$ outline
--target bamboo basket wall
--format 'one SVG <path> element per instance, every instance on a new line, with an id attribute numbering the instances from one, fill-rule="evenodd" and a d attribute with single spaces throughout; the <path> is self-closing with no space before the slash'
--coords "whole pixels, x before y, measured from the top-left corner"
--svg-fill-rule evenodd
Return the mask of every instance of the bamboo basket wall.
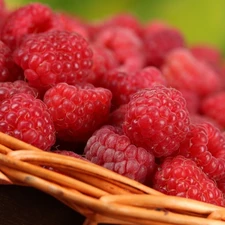
<path id="1" fill-rule="evenodd" d="M 33 187 L 52 196 L 79 213 L 85 216 L 86 219 L 83 225 L 111 224 L 142 225 L 225 225 L 225 208 L 194 200 L 179 197 L 169 196 L 163 194 L 142 184 L 87 161 L 53 153 L 44 151 L 3 133 L 0 133 L 0 184 L 5 185 L 19 185 Z M 49 170 L 50 166 L 54 170 Z"/>

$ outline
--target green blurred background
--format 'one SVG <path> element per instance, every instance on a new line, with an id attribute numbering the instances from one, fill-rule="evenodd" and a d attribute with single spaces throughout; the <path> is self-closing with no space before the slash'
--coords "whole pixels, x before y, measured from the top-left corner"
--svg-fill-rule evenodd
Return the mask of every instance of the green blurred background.
<path id="1" fill-rule="evenodd" d="M 130 12 L 137 16 L 143 23 L 152 19 L 162 19 L 181 30 L 185 37 L 188 44 L 204 43 L 219 47 L 223 54 L 225 53 L 225 0 L 116 0 L 112 1 L 102 0 L 47 0 L 40 0 L 38 1 L 47 4 L 55 10 L 62 10 L 67 11 L 87 20 L 99 20 L 120 12 Z M 35 1 L 25 0 L 4 0 L 9 7 L 15 7 Z"/>

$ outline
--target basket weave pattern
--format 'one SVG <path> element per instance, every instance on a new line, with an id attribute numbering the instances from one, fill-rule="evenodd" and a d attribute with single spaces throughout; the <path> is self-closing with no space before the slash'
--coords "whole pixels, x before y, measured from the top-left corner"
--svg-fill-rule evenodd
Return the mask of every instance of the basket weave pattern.
<path id="1" fill-rule="evenodd" d="M 152 225 L 225 225 L 225 208 L 189 199 L 165 195 L 140 183 L 125 177 L 99 166 L 83 160 L 44 151 L 10 136 L 0 132 L 0 183 L 10 185 L 20 185 L 33 187 L 42 191 L 52 196 L 86 217 L 84 225 L 96 225 L 100 223 L 111 224 L 125 224 L 133 225 L 137 224 Z"/>

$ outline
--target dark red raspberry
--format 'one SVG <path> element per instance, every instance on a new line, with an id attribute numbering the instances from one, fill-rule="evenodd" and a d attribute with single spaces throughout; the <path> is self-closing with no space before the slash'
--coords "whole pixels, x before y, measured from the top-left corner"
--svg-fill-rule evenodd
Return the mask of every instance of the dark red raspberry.
<path id="1" fill-rule="evenodd" d="M 177 156 L 173 158 L 169 156 L 159 167 L 157 172 L 155 174 L 153 188 L 165 194 L 175 196 L 183 197 L 193 199 L 204 202 L 221 206 L 225 205 L 223 194 L 218 188 L 215 182 L 209 178 L 207 176 L 196 164 L 195 162 L 182 156 Z"/>
<path id="2" fill-rule="evenodd" d="M 198 44 L 191 46 L 190 49 L 191 53 L 198 59 L 210 64 L 210 65 L 215 66 L 221 64 L 222 60 L 222 54 L 218 48 L 214 46 L 212 46 L 208 44 Z"/>
<path id="3" fill-rule="evenodd" d="M 122 104 L 124 105 L 121 105 L 116 109 L 110 113 L 109 118 L 108 124 L 114 126 L 114 127 L 118 127 L 122 128 L 122 127 L 125 117 L 126 111 L 127 113 L 128 105 L 126 104 Z"/>
<path id="4" fill-rule="evenodd" d="M 143 32 L 143 40 L 145 48 L 145 50 L 147 54 L 147 65 L 152 66 L 161 67 L 165 60 L 166 55 L 172 50 L 177 48 L 180 47 L 184 47 L 185 45 L 185 41 L 183 35 L 176 29 L 165 24 L 156 22 L 157 25 L 155 25 L 155 20 L 151 23 L 146 25 Z"/>
<path id="5" fill-rule="evenodd" d="M 60 24 L 55 23 L 53 15 L 54 15 L 50 7 L 41 3 L 30 3 L 20 7 L 16 10 L 14 11 L 8 16 L 3 25 L 1 33 L 1 37 L 2 41 L 6 43 L 10 48 L 14 50 L 20 43 L 24 36 L 28 35 L 28 34 L 44 32 L 48 31 L 52 29 L 58 29 L 62 27 L 58 25 Z"/>
<path id="6" fill-rule="evenodd" d="M 53 122 L 50 114 L 45 104 L 40 100 L 29 94 L 19 93 L 14 95 L 10 98 L 5 100 L 0 103 L 0 131 L 10 135 L 44 150 L 49 150 L 55 142 L 55 131 Z"/>
<path id="7" fill-rule="evenodd" d="M 116 129 L 111 126 L 104 126 L 95 132 L 92 136 L 88 141 L 85 148 L 84 152 L 87 159 L 94 163 L 102 166 L 113 171 L 125 176 L 143 183 L 146 179 L 152 175 L 155 165 L 154 156 L 143 148 L 137 147 L 131 143 L 129 139 L 126 135 L 118 134 Z"/>
<path id="8" fill-rule="evenodd" d="M 222 91 L 208 96 L 201 101 L 201 110 L 203 114 L 215 120 L 220 125 L 224 128 L 225 126 L 225 103 L 224 105 L 225 99 L 225 91 Z"/>
<path id="9" fill-rule="evenodd" d="M 93 52 L 93 65 L 92 69 L 93 73 L 88 76 L 86 82 L 91 83 L 95 86 L 101 86 L 101 81 L 103 77 L 103 75 L 107 73 L 109 71 L 118 67 L 119 65 L 119 63 L 116 58 L 114 53 L 109 49 L 101 45 L 92 44 L 91 47 L 91 48 Z"/>
<path id="10" fill-rule="evenodd" d="M 24 78 L 23 77 L 23 73 L 22 69 L 18 67 L 14 61 L 13 62 L 12 52 L 8 46 L 1 41 L 0 42 L 0 82 L 13 81 Z"/>
<path id="11" fill-rule="evenodd" d="M 200 124 L 191 125 L 190 131 L 186 137 L 185 141 L 180 144 L 179 150 L 177 154 L 181 154 L 187 158 L 191 158 L 208 176 L 210 178 L 215 180 L 219 180 L 225 177 L 225 138 L 222 134 L 220 130 L 211 123 L 204 122 Z"/>
<path id="12" fill-rule="evenodd" d="M 108 48 L 115 53 L 116 58 L 119 63 L 120 64 L 119 69 L 127 72 L 134 72 L 139 70 L 143 68 L 145 64 L 145 53 L 143 44 L 141 39 L 135 32 L 128 28 L 120 27 L 108 27 L 96 35 L 95 43 L 102 45 Z"/>
<path id="13" fill-rule="evenodd" d="M 189 114 L 186 106 L 186 102 L 181 93 L 177 90 L 172 88 L 168 88 L 164 86 L 156 86 L 149 89 L 143 89 L 135 93 L 128 104 L 128 109 L 125 115 L 125 120 L 123 127 L 125 133 L 135 145 L 142 147 L 151 152 L 153 152 L 156 157 L 169 156 L 179 148 L 180 142 L 184 140 L 189 130 Z"/>
<path id="14" fill-rule="evenodd" d="M 34 87 L 39 88 L 47 89 L 52 86 L 56 84 L 61 82 L 65 82 L 71 84 L 75 84 L 83 80 L 87 77 L 91 70 L 92 64 L 92 51 L 89 47 L 89 43 L 80 35 L 74 32 L 64 31 L 50 31 L 48 32 L 30 35 L 16 50 L 14 53 L 14 59 L 18 65 L 24 69 L 24 74 L 29 84 Z"/>
<path id="15" fill-rule="evenodd" d="M 53 119 L 57 135 L 60 139 L 64 140 L 77 142 L 80 141 L 85 141 L 91 136 L 93 132 L 107 121 L 110 111 L 112 94 L 109 90 L 101 88 L 95 88 L 91 85 L 87 86 L 77 86 L 69 85 L 65 83 L 59 83 L 47 91 L 44 96 L 44 101 L 48 108 Z"/>
<path id="16" fill-rule="evenodd" d="M 6 99 L 10 98 L 14 95 L 18 93 L 25 93 L 35 96 L 33 97 L 37 97 L 38 95 L 38 91 L 34 88 L 30 87 L 27 82 L 20 80 L 18 80 L 14 82 L 0 82 L 0 102 Z"/>
<path id="17" fill-rule="evenodd" d="M 195 58 L 189 50 L 184 48 L 180 48 L 172 51 L 168 54 L 165 62 L 162 68 L 162 73 L 166 78 L 169 85 L 178 89 L 185 89 L 193 92 L 200 96 L 205 96 L 214 92 L 220 89 L 220 79 L 218 75 L 213 71 L 209 65 Z"/>
<path id="18" fill-rule="evenodd" d="M 108 89 L 112 92 L 113 96 L 112 102 L 114 106 L 118 107 L 117 106 L 128 103 L 130 99 L 130 96 L 139 90 L 143 88 L 150 88 L 156 85 L 166 85 L 166 81 L 162 75 L 161 71 L 154 67 L 147 67 L 134 73 L 130 72 L 131 73 L 122 72 L 119 70 L 112 70 L 105 74 L 99 82 L 101 86 Z"/>

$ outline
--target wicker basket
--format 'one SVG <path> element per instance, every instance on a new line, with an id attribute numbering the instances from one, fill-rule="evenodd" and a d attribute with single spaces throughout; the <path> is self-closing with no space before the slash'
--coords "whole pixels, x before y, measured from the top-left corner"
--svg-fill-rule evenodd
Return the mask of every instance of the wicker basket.
<path id="1" fill-rule="evenodd" d="M 117 174 L 104 168 L 83 160 L 44 151 L 0 132 L 0 184 L 31 186 L 52 196 L 86 217 L 84 225 L 95 225 L 100 223 L 113 224 L 173 225 L 177 224 L 182 225 L 225 225 L 225 208 L 189 199 L 165 195 L 130 179 Z M 55 168 L 54 171 L 44 168 L 43 166 Z"/>

